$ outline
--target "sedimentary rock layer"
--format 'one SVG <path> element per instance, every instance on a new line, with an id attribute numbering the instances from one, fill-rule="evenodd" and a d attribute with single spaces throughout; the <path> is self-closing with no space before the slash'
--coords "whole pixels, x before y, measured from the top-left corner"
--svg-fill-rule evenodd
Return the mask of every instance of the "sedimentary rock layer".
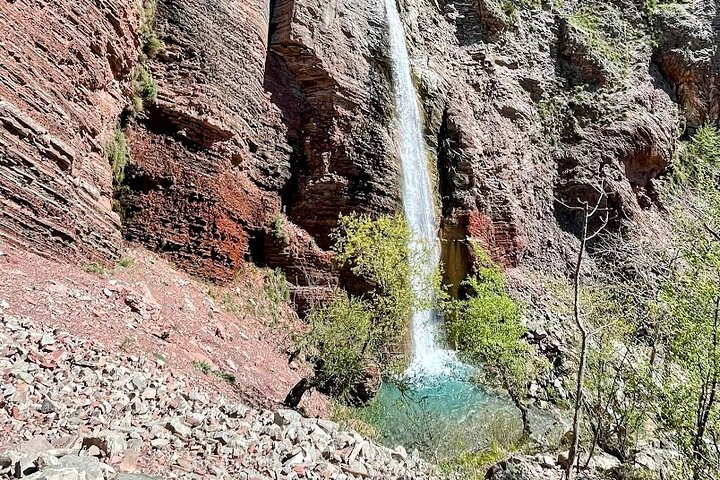
<path id="1" fill-rule="evenodd" d="M 72 258 L 79 257 L 106 258 L 115 255 L 120 239 L 118 217 L 111 212 L 111 172 L 102 150 L 126 101 L 123 92 L 139 50 L 137 1 L 129 0 L 101 1 L 80 0 L 71 2 L 38 0 L 30 2 L 4 2 L 0 10 L 0 206 L 0 235 L 14 242 L 36 250 Z"/>

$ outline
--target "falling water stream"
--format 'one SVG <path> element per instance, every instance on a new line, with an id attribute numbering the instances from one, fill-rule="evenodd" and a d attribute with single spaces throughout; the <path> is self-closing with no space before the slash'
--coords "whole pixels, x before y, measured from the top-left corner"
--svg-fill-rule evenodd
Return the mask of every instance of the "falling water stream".
<path id="1" fill-rule="evenodd" d="M 416 90 L 412 81 L 410 64 L 405 39 L 405 35 L 395 0 L 385 0 L 388 21 L 393 83 L 395 93 L 396 135 L 400 155 L 402 176 L 402 196 L 405 216 L 414 237 L 410 246 L 412 257 L 417 264 L 414 268 L 416 278 L 411 279 L 414 287 L 421 296 L 432 295 L 427 280 L 439 264 L 440 256 L 437 233 L 437 222 L 427 158 L 422 134 L 423 126 Z M 449 366 L 456 363 L 453 352 L 440 347 L 442 331 L 441 321 L 434 308 L 414 312 L 411 327 L 413 361 L 408 374 L 419 377 L 436 377 L 444 375 Z"/>
<path id="2" fill-rule="evenodd" d="M 511 435 L 520 428 L 518 414 L 510 402 L 485 390 L 471 381 L 472 369 L 458 360 L 454 351 L 444 347 L 442 319 L 434 309 L 415 311 L 411 322 L 412 354 L 411 364 L 401 379 L 402 390 L 394 383 L 385 383 L 374 403 L 366 409 L 365 419 L 377 428 L 381 440 L 391 445 L 398 444 L 421 449 L 425 454 L 440 459 L 457 454 L 457 447 L 468 450 L 480 448 L 494 441 L 492 429 L 500 429 L 504 435 Z M 388 23 L 396 119 L 394 135 L 397 143 L 402 175 L 402 197 L 405 216 L 414 237 L 410 246 L 413 259 L 418 262 L 415 266 L 416 276 L 410 280 L 420 295 L 432 295 L 427 279 L 440 264 L 440 252 L 433 190 L 423 136 L 423 123 L 416 90 L 413 82 L 405 35 L 396 0 L 384 0 Z"/>

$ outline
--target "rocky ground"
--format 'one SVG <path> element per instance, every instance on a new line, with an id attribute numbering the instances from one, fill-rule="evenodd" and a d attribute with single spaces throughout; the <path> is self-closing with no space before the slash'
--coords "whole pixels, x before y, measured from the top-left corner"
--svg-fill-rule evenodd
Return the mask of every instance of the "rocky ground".
<path id="1" fill-rule="evenodd" d="M 269 408 L 278 405 L 289 391 L 307 372 L 301 364 L 288 364 L 287 350 L 293 345 L 288 337 L 299 325 L 299 320 L 284 296 L 280 277 L 273 283 L 268 271 L 247 266 L 231 284 L 221 287 L 203 282 L 181 272 L 156 255 L 131 245 L 123 249 L 123 260 L 119 264 L 102 266 L 90 263 L 76 265 L 54 261 L 0 241 L 0 300 L 6 303 L 6 314 L 28 318 L 47 328 L 62 328 L 74 335 L 99 341 L 111 351 L 162 358 L 170 368 L 197 384 L 257 407 Z M 235 379 L 234 384 L 211 382 L 192 363 L 204 363 L 213 371 L 224 372 Z M 312 416 L 326 414 L 326 402 L 317 396 L 303 406 Z"/>
<path id="2" fill-rule="evenodd" d="M 295 411 L 254 409 L 198 386 L 169 368 L 162 359 L 136 355 L 119 355 L 109 352 L 98 343 L 81 339 L 62 330 L 39 326 L 27 319 L 8 314 L 5 301 L 0 307 L 0 446 L 0 477 L 38 479 L 111 479 L 182 478 L 293 479 L 297 478 L 348 479 L 358 478 L 409 479 L 432 478 L 434 474 L 430 466 L 400 447 L 393 450 L 376 445 L 353 432 L 344 430 L 332 421 L 304 418 Z"/>

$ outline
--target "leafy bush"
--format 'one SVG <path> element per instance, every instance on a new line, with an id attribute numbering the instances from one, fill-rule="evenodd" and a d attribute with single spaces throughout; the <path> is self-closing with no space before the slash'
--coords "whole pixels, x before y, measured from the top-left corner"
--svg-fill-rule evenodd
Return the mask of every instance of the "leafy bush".
<path id="1" fill-rule="evenodd" d="M 135 259 L 131 257 L 125 256 L 118 260 L 118 264 L 119 266 L 124 268 L 128 268 L 132 267 L 135 263 Z"/>
<path id="2" fill-rule="evenodd" d="M 164 44 L 159 38 L 155 30 L 155 22 L 157 9 L 156 0 L 144 0 L 141 22 L 141 36 L 143 43 L 143 51 L 147 57 L 152 58 L 164 48 Z"/>
<path id="3" fill-rule="evenodd" d="M 481 367 L 483 384 L 495 385 L 506 389 L 523 415 L 523 425 L 525 433 L 529 435 L 529 426 L 526 409 L 520 398 L 526 395 L 528 384 L 537 374 L 542 364 L 536 357 L 530 345 L 521 339 L 526 330 L 521 322 L 522 311 L 519 305 L 507 294 L 503 271 L 490 260 L 486 252 L 476 247 L 475 251 L 480 267 L 477 275 L 466 280 L 465 285 L 469 291 L 467 298 L 462 300 L 450 300 L 445 302 L 446 328 L 449 343 L 457 350 L 464 361 Z"/>
<path id="4" fill-rule="evenodd" d="M 409 249 L 411 233 L 402 215 L 384 216 L 374 219 L 367 215 L 352 214 L 341 218 L 339 227 L 333 234 L 338 262 L 348 266 L 353 273 L 365 279 L 375 288 L 371 291 L 357 296 L 339 292 L 328 304 L 315 307 L 309 312 L 308 317 L 311 328 L 301 341 L 301 346 L 316 364 L 316 384 L 333 386 L 334 393 L 346 398 L 355 383 L 362 379 L 369 367 L 379 367 L 384 373 L 398 365 L 397 347 L 406 333 L 410 317 L 415 308 L 422 308 L 430 299 L 422 299 L 420 293 L 412 288 L 411 279 L 420 265 Z"/>
<path id="5" fill-rule="evenodd" d="M 272 223 L 272 227 L 273 235 L 277 241 L 284 245 L 288 244 L 290 240 L 289 236 L 285 230 L 284 227 L 283 217 L 280 215 L 278 215 L 273 218 Z"/>
<path id="6" fill-rule="evenodd" d="M 142 64 L 137 65 L 133 73 L 132 82 L 132 87 L 135 94 L 133 101 L 133 108 L 138 113 L 143 111 L 148 104 L 154 102 L 157 98 L 157 85 L 148 70 Z"/>
<path id="7" fill-rule="evenodd" d="M 127 143 L 123 130 L 119 127 L 117 127 L 114 132 L 112 139 L 104 146 L 104 154 L 112 168 L 114 185 L 117 186 L 121 185 L 124 179 L 124 172 L 128 156 Z"/>
<path id="8" fill-rule="evenodd" d="M 480 259 L 482 265 L 477 275 L 466 280 L 465 285 L 470 292 L 465 300 L 449 301 L 446 307 L 446 327 L 449 343 L 456 348 L 462 358 L 473 364 L 482 365 L 487 376 L 500 382 L 501 386 L 515 390 L 524 388 L 535 371 L 530 346 L 521 339 L 526 330 L 521 322 L 521 308 L 506 292 L 503 272 L 490 261 L 486 253 L 482 252 Z"/>
<path id="9" fill-rule="evenodd" d="M 707 125 L 698 129 L 695 134 L 688 143 L 681 147 L 681 152 L 673 164 L 673 181 L 684 186 L 690 182 L 703 189 L 714 188 L 720 167 L 720 131 L 714 125 Z"/>
<path id="10" fill-rule="evenodd" d="M 383 216 L 374 219 L 364 214 L 352 214 L 341 218 L 340 225 L 333 235 L 335 242 L 334 248 L 339 262 L 349 266 L 353 273 L 367 280 L 377 288 L 363 296 L 372 310 L 376 335 L 388 346 L 399 342 L 407 331 L 408 322 L 414 309 L 428 306 L 431 298 L 422 298 L 422 292 L 429 294 L 433 289 L 434 278 L 421 278 L 420 265 L 427 252 L 422 251 L 415 253 L 408 247 L 413 237 L 403 215 Z M 426 284 L 413 288 L 411 278 Z"/>
<path id="11" fill-rule="evenodd" d="M 101 265 L 97 263 L 91 262 L 87 263 L 82 263 L 82 268 L 85 272 L 90 273 L 92 273 L 100 275 L 104 275 L 106 272 L 105 268 Z"/>
<path id="12" fill-rule="evenodd" d="M 343 386 L 345 391 L 339 392 L 341 395 L 347 393 L 347 389 L 362 378 L 364 368 L 373 358 L 375 351 L 373 347 L 374 333 L 372 308 L 365 301 L 340 294 L 328 304 L 311 310 L 308 318 L 311 328 L 306 340 L 305 346 L 313 357 L 317 366 L 317 380 L 322 385 L 330 383 Z"/>

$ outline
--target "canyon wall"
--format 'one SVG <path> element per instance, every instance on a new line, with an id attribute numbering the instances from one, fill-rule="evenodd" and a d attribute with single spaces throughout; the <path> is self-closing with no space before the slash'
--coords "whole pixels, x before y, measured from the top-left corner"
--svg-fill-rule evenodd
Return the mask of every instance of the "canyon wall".
<path id="1" fill-rule="evenodd" d="M 144 65 L 157 82 L 158 98 L 134 119 L 122 111 L 132 102 L 132 72 L 141 59 L 141 6 L 138 1 L 4 3 L 0 12 L 0 236 L 38 251 L 74 259 L 112 259 L 122 236 L 163 253 L 191 273 L 217 281 L 230 280 L 244 260 L 280 268 L 311 297 L 323 297 L 322 289 L 349 280 L 334 270 L 328 236 L 340 214 L 356 210 L 377 214 L 399 209 L 398 168 L 393 139 L 390 71 L 384 10 L 377 0 L 272 0 L 158 0 L 154 27 L 164 47 Z M 647 12 L 643 2 L 565 2 L 560 7 L 522 0 L 399 0 L 426 122 L 428 157 L 436 165 L 447 275 L 456 282 L 472 267 L 472 255 L 461 239 L 476 237 L 500 264 L 564 270 L 577 247 L 575 211 L 564 206 L 597 199 L 600 187 L 614 230 L 621 231 L 658 207 L 653 180 L 667 168 L 684 125 L 692 128 L 718 120 L 718 24 L 715 6 L 706 1 Z M 117 124 L 123 128 L 130 150 L 123 182 L 113 193 L 112 170 L 102 151 Z M 112 211 L 115 197 L 121 217 Z"/>
<path id="2" fill-rule="evenodd" d="M 127 84 L 140 47 L 138 35 L 139 15 L 135 0 L 54 2 L 37 0 L 32 2 L 4 2 L 0 8 L 0 206 L 0 235 L 13 243 L 47 254 L 60 255 L 68 259 L 83 258 L 113 258 L 120 242 L 120 218 L 111 212 L 112 178 L 110 166 L 103 156 L 103 145 L 112 135 L 118 115 L 126 104 Z"/>

